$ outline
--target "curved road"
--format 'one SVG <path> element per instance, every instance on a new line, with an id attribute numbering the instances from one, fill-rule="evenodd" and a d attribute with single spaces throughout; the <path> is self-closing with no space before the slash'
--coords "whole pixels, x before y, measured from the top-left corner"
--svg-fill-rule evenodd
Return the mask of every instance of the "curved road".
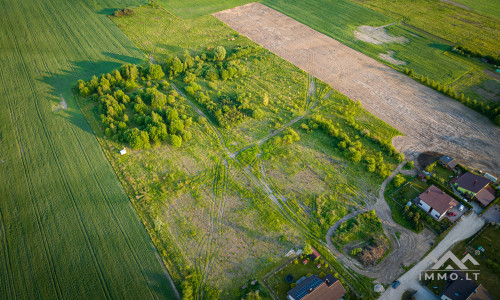
<path id="1" fill-rule="evenodd" d="M 416 234 L 393 221 L 391 212 L 385 200 L 384 195 L 385 189 L 387 185 L 402 168 L 406 164 L 406 160 L 401 163 L 381 185 L 376 203 L 368 206 L 365 209 L 354 212 L 344 217 L 329 228 L 326 238 L 328 245 L 331 250 L 342 263 L 359 273 L 369 277 L 376 278 L 379 283 L 388 284 L 395 280 L 403 271 L 402 265 L 410 265 L 418 261 L 424 253 L 430 249 L 430 242 L 434 239 L 434 235 L 426 229 L 419 234 Z M 390 239 L 392 246 L 392 251 L 382 262 L 373 267 L 368 268 L 364 268 L 356 261 L 346 256 L 335 248 L 332 242 L 331 237 L 340 224 L 360 213 L 374 209 L 381 220 L 385 232 Z M 395 232 L 400 232 L 400 237 L 399 241 L 395 241 Z M 402 171 L 407 174 L 413 171 Z"/>

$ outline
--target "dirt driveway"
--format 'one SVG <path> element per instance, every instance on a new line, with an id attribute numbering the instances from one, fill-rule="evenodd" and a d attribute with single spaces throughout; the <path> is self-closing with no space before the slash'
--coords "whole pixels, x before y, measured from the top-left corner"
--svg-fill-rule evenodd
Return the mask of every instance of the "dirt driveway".
<path id="1" fill-rule="evenodd" d="M 468 165 L 500 176 L 500 129 L 483 116 L 373 59 L 342 44 L 337 41 L 302 24 L 287 16 L 259 3 L 252 3 L 213 14 L 231 27 L 261 45 L 316 77 L 331 85 L 335 89 L 354 100 L 359 100 L 365 108 L 407 136 L 397 137 L 392 141 L 397 149 L 411 155 L 426 151 L 434 151 L 447 154 Z"/>

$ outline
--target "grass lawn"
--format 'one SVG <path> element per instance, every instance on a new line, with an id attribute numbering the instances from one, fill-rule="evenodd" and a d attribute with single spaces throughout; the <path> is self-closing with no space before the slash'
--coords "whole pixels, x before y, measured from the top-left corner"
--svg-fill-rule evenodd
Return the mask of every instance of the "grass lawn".
<path id="1" fill-rule="evenodd" d="M 440 181 L 444 181 L 443 185 L 447 187 L 449 187 L 449 183 L 452 179 L 456 177 L 456 174 L 452 171 L 448 169 L 443 167 L 438 163 L 434 168 L 434 171 L 437 178 L 436 179 Z"/>
<path id="2" fill-rule="evenodd" d="M 484 231 L 471 242 L 468 242 L 473 238 L 470 238 L 457 244 L 452 250 L 457 257 L 462 258 L 466 250 L 479 262 L 479 266 L 473 266 L 469 261 L 466 265 L 471 269 L 480 269 L 478 279 L 476 282 L 482 284 L 494 298 L 498 299 L 500 296 L 500 287 L 498 283 L 500 279 L 500 247 L 498 243 L 500 239 L 500 227 L 493 225 L 489 225 Z M 480 246 L 486 250 L 479 255 L 476 255 L 475 251 Z"/>
<path id="3" fill-rule="evenodd" d="M 23 1 L 0 1 L 2 9 L 0 41 L 3 71 L 0 75 L 0 94 L 3 104 L 0 108 L 0 211 L 0 296 L 7 299 L 66 298 L 150 298 L 171 299 L 175 298 L 153 244 L 77 105 L 70 90 L 79 78 L 88 78 L 96 72 L 108 72 L 124 63 L 141 61 L 145 56 L 105 15 L 97 13 L 116 6 L 136 5 L 139 1 L 101 1 L 93 6 L 91 1 L 29 0 Z M 68 109 L 58 111 L 60 103 L 63 99 Z"/>
<path id="4" fill-rule="evenodd" d="M 286 299 L 288 291 L 292 288 L 290 283 L 285 282 L 285 277 L 290 273 L 293 277 L 295 282 L 301 278 L 310 274 L 323 275 L 329 273 L 336 276 L 336 272 L 330 266 L 326 267 L 324 263 L 322 264 L 320 268 L 317 268 L 318 263 L 323 260 L 321 258 L 314 262 L 308 259 L 308 263 L 304 265 L 302 262 L 303 259 L 299 257 L 297 260 L 297 263 L 292 262 L 287 266 L 279 272 L 268 278 L 267 282 L 278 296 L 280 300 L 281 299 Z"/>

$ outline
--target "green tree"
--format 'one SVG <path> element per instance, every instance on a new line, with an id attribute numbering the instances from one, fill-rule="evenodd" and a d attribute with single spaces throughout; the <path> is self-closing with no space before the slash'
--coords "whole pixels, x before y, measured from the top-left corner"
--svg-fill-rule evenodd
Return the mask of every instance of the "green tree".
<path id="1" fill-rule="evenodd" d="M 192 73 L 187 73 L 185 77 L 184 78 L 184 83 L 188 84 L 193 83 L 196 79 L 196 75 Z"/>
<path id="2" fill-rule="evenodd" d="M 309 243 L 305 243 L 303 248 L 303 252 L 305 255 L 309 255 L 313 253 L 313 251 L 311 245 Z"/>
<path id="3" fill-rule="evenodd" d="M 182 144 L 182 138 L 180 136 L 173 134 L 171 135 L 170 136 L 170 141 L 172 146 L 178 148 L 180 148 Z"/>
<path id="4" fill-rule="evenodd" d="M 264 112 L 260 109 L 258 108 L 253 111 L 252 117 L 256 119 L 262 119 L 264 116 Z"/>
<path id="5" fill-rule="evenodd" d="M 164 77 L 165 75 L 160 65 L 150 64 L 148 70 L 148 75 L 154 80 L 158 80 Z"/>
<path id="6" fill-rule="evenodd" d="M 223 61 L 225 59 L 226 53 L 226 49 L 222 46 L 217 46 L 214 52 L 214 60 L 217 61 Z"/>
<path id="7" fill-rule="evenodd" d="M 397 188 L 401 186 L 406 180 L 404 176 L 400 173 L 399 173 L 394 177 L 393 181 L 393 185 Z"/>

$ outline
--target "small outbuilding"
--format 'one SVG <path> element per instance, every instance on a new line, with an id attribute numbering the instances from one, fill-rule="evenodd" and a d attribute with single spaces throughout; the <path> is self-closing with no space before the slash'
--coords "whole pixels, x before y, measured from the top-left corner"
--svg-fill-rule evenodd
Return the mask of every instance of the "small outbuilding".
<path id="1" fill-rule="evenodd" d="M 125 148 L 121 150 L 120 149 L 120 154 L 123 155 L 125 155 L 127 152 Z"/>
<path id="2" fill-rule="evenodd" d="M 444 155 L 446 156 L 442 156 L 439 161 L 442 166 L 451 170 L 451 169 L 455 168 L 457 164 L 454 158 Z"/>

